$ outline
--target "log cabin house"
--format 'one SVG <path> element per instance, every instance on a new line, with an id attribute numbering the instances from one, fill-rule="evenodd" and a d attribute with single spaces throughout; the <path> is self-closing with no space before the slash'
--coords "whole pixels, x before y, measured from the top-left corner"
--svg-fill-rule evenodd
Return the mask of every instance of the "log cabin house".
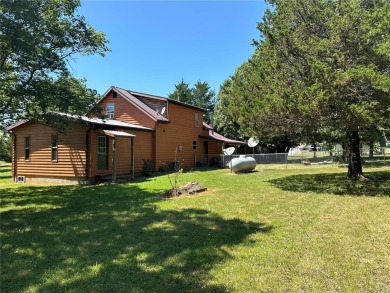
<path id="1" fill-rule="evenodd" d="M 182 149 L 181 156 L 183 160 L 184 167 L 193 167 L 199 164 L 208 164 L 212 156 L 219 156 L 226 146 L 245 144 L 244 142 L 229 139 L 214 132 L 212 127 L 203 122 L 204 109 L 166 98 L 127 90 L 112 86 L 98 103 L 105 111 L 106 119 L 90 118 L 84 116 L 78 117 L 63 113 L 55 113 L 66 116 L 71 122 L 69 129 L 65 134 L 59 133 L 51 127 L 29 121 L 21 121 L 7 128 L 13 137 L 12 174 L 14 182 L 41 183 L 71 183 L 88 184 L 93 183 L 101 176 L 112 176 L 114 181 L 117 176 L 132 176 L 136 173 L 140 173 L 144 163 L 149 162 L 152 166 L 152 171 L 158 171 L 160 167 L 175 161 L 175 153 L 178 146 Z"/>

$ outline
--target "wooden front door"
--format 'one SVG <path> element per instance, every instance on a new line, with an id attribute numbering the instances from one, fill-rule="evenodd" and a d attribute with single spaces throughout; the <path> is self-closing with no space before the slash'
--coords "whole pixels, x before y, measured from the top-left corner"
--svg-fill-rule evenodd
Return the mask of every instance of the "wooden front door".
<path id="1" fill-rule="evenodd" d="M 106 136 L 98 136 L 98 170 L 107 170 L 108 168 L 108 137 Z"/>

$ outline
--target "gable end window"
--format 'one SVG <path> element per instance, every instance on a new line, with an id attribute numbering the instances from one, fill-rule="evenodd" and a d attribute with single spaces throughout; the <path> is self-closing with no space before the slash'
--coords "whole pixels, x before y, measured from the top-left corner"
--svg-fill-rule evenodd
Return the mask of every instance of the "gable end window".
<path id="1" fill-rule="evenodd" d="M 54 161 L 58 161 L 58 136 L 56 135 L 52 135 L 51 144 L 51 160 Z"/>
<path id="2" fill-rule="evenodd" d="M 195 127 L 199 127 L 199 113 L 195 113 Z"/>
<path id="3" fill-rule="evenodd" d="M 106 106 L 106 114 L 107 118 L 114 119 L 114 113 L 115 107 L 114 103 L 108 103 Z"/>
<path id="4" fill-rule="evenodd" d="M 30 160 L 30 138 L 31 137 L 27 136 L 25 138 L 25 146 L 24 159 L 26 160 Z"/>

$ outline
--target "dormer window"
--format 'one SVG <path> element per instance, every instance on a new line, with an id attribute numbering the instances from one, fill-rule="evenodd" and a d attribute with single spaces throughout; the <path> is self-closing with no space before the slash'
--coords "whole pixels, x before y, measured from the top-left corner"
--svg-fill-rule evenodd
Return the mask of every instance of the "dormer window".
<path id="1" fill-rule="evenodd" d="M 108 103 L 106 106 L 106 114 L 107 118 L 112 119 L 114 119 L 114 113 L 115 107 L 114 103 Z"/>

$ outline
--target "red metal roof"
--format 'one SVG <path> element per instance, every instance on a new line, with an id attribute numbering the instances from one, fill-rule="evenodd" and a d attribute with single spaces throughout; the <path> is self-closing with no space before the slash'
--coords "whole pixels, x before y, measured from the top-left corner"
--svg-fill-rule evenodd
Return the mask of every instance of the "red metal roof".
<path id="1" fill-rule="evenodd" d="M 79 121 L 87 123 L 87 124 L 100 125 L 101 127 L 108 126 L 108 128 L 123 128 L 127 129 L 140 130 L 153 131 L 153 129 L 151 128 L 146 127 L 128 123 L 116 120 L 108 119 L 103 119 L 92 117 L 73 115 L 65 113 L 59 112 L 50 112 L 53 114 L 65 117 L 68 119 L 75 121 Z M 7 130 L 9 131 L 13 129 L 30 121 L 31 120 L 22 120 L 8 127 Z"/>
<path id="2" fill-rule="evenodd" d="M 116 87 L 111 87 L 108 93 L 110 90 L 114 90 L 120 94 L 126 99 L 133 104 L 143 112 L 153 119 L 155 121 L 159 121 L 168 122 L 168 119 L 153 109 L 148 106 L 132 95 L 130 91 Z"/>
<path id="3" fill-rule="evenodd" d="M 229 144 L 236 145 L 238 144 L 242 145 L 246 144 L 246 142 L 229 139 L 217 133 L 212 131 L 213 130 L 209 130 L 209 134 L 207 135 L 199 135 L 200 138 L 210 139 L 211 140 L 215 140 Z"/>

